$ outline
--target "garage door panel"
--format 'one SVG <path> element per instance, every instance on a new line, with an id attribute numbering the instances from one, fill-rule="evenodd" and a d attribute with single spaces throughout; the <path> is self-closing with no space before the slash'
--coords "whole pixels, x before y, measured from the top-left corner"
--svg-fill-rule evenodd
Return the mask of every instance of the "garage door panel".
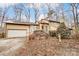
<path id="1" fill-rule="evenodd" d="M 24 30 L 8 30 L 7 35 L 7 37 L 25 37 L 26 36 L 26 32 L 28 31 Z"/>

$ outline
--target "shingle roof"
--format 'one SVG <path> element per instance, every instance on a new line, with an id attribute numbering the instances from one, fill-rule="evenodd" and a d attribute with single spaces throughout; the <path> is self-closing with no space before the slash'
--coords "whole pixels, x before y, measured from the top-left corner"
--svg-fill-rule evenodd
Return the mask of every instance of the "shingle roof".
<path id="1" fill-rule="evenodd" d="M 59 21 L 49 20 L 47 21 L 51 22 L 60 23 Z"/>
<path id="2" fill-rule="evenodd" d="M 24 23 L 20 22 L 15 22 L 9 23 L 11 22 L 7 22 L 4 24 L 9 24 L 20 25 L 28 25 L 28 26 L 32 25 L 36 25 L 37 27 L 38 24 L 28 22 Z"/>
<path id="3" fill-rule="evenodd" d="M 39 21 L 45 20 L 50 22 L 59 23 L 61 23 L 59 21 L 51 20 L 46 19 L 42 19 Z M 45 23 L 47 23 L 46 21 Z M 41 21 L 41 23 L 42 23 L 42 22 Z"/>

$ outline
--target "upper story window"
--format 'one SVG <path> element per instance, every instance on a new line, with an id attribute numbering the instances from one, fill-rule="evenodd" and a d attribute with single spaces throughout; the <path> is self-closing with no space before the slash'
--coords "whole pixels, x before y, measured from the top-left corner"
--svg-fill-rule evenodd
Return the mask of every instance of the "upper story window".
<path id="1" fill-rule="evenodd" d="M 42 26 L 42 29 L 44 29 L 44 26 Z"/>

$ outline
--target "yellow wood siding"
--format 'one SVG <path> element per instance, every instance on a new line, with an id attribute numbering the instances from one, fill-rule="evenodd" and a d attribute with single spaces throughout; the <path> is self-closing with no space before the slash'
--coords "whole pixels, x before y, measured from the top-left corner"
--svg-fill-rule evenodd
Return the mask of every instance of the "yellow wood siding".
<path id="1" fill-rule="evenodd" d="M 9 36 L 10 36 L 10 34 L 12 34 L 12 36 L 15 34 L 15 32 L 18 32 L 16 34 L 20 32 L 24 33 L 24 30 L 26 34 L 27 37 L 29 34 L 33 33 L 33 31 L 37 30 L 38 26 L 35 25 L 19 25 L 19 24 L 7 24 L 5 25 L 5 29 L 6 30 L 5 33 L 6 33 L 6 36 L 5 37 L 8 37 L 8 32 L 9 32 Z M 20 36 L 19 34 L 18 36 Z M 13 31 L 13 33 L 12 32 Z M 14 33 L 14 34 L 13 33 Z"/>
<path id="2" fill-rule="evenodd" d="M 47 24 L 39 24 L 39 29 L 45 31 L 47 34 L 49 31 L 49 25 Z"/>
<path id="3" fill-rule="evenodd" d="M 57 29 L 59 25 L 59 23 L 55 23 L 51 22 L 50 24 L 49 22 L 49 30 L 52 31 L 57 30 Z"/>
<path id="4" fill-rule="evenodd" d="M 13 25 L 9 24 L 11 25 L 7 25 L 7 29 L 25 29 L 29 28 L 29 26 L 17 25 Z"/>

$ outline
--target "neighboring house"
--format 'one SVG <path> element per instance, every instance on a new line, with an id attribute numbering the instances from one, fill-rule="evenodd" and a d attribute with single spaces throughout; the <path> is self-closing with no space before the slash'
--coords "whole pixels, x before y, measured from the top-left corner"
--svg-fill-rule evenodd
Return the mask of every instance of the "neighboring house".
<path id="1" fill-rule="evenodd" d="M 6 22 L 5 25 L 5 36 L 6 38 L 17 37 L 25 37 L 32 33 L 34 30 L 36 30 L 36 28 L 38 25 L 37 24 L 29 23 L 18 23 L 14 22 L 12 23 Z M 33 29 L 34 27 L 35 29 Z M 32 30 L 29 30 L 30 29 Z"/>

